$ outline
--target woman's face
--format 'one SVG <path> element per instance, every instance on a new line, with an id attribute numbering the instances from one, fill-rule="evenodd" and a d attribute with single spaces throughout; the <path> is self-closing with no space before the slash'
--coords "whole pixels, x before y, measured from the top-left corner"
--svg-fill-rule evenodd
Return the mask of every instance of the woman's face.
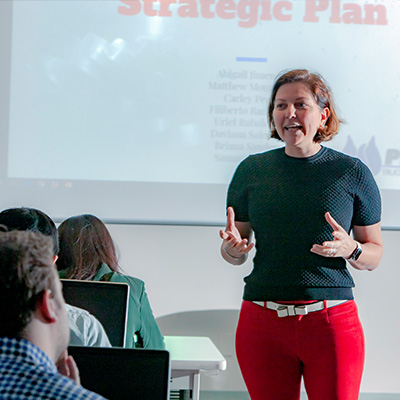
<path id="1" fill-rule="evenodd" d="M 320 109 L 315 101 L 313 96 L 307 86 L 300 82 L 283 84 L 277 91 L 274 103 L 273 116 L 274 125 L 280 137 L 286 144 L 286 153 L 291 156 L 296 157 L 306 157 L 315 154 L 321 146 L 313 140 L 317 131 L 320 127 L 324 126 L 329 116 L 329 108 Z"/>

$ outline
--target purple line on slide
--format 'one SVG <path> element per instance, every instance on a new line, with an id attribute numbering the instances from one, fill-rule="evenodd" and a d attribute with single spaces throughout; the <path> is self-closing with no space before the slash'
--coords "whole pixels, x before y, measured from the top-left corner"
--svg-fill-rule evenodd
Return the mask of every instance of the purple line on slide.
<path id="1" fill-rule="evenodd" d="M 267 58 L 251 57 L 236 57 L 236 61 L 239 62 L 267 62 Z"/>

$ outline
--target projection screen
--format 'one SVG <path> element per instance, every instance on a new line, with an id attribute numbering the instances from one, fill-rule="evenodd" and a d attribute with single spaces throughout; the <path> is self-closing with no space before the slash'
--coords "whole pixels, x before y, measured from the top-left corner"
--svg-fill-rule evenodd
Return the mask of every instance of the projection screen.
<path id="1" fill-rule="evenodd" d="M 47 1 L 1 0 L 0 5 L 1 50 L 0 73 L 1 208 L 23 205 L 40 208 L 57 220 L 79 213 L 91 212 L 108 222 L 162 223 L 224 225 L 226 188 L 237 165 L 247 155 L 281 146 L 280 142 L 269 139 L 266 111 L 273 78 L 282 70 L 292 68 L 308 68 L 322 74 L 331 86 L 343 123 L 339 135 L 326 145 L 362 159 L 373 172 L 383 197 L 383 227 L 393 229 L 400 227 L 400 135 L 397 122 L 400 99 L 399 24 L 400 4 L 399 0 L 197 0 L 103 0 Z"/>

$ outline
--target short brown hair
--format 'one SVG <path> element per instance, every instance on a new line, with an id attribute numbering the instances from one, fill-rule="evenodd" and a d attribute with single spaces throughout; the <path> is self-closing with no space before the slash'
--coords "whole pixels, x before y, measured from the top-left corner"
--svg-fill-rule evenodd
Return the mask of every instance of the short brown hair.
<path id="1" fill-rule="evenodd" d="M 46 289 L 54 290 L 56 275 L 53 263 L 53 244 L 51 238 L 38 233 L 19 231 L 0 232 L 0 329 L 0 337 L 6 337 L 21 338 L 26 327 L 31 320 L 37 305 L 37 301 Z"/>
<path id="2" fill-rule="evenodd" d="M 273 87 L 269 104 L 268 115 L 269 126 L 271 131 L 271 138 L 282 140 L 279 136 L 273 121 L 273 114 L 275 98 L 279 88 L 285 84 L 292 83 L 303 83 L 310 91 L 315 101 L 321 110 L 325 108 L 329 108 L 330 114 L 324 127 L 319 128 L 314 138 L 314 142 L 330 141 L 338 132 L 339 126 L 342 121 L 339 118 L 335 109 L 331 90 L 321 75 L 309 71 L 305 69 L 294 69 L 296 70 L 284 71 L 279 74 L 275 80 Z"/>

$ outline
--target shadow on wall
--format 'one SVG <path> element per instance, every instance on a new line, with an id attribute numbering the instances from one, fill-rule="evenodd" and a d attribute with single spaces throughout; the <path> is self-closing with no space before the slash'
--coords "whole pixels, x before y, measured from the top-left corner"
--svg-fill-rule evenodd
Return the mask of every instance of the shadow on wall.
<path id="1" fill-rule="evenodd" d="M 156 319 L 163 335 L 182 336 L 206 336 L 210 338 L 225 358 L 227 362 L 227 369 L 214 375 L 210 374 L 202 374 L 201 379 L 201 390 L 220 391 L 247 391 L 241 375 L 235 353 L 235 333 L 239 314 L 239 310 L 204 310 L 202 311 L 191 311 L 172 314 L 160 317 Z"/>

